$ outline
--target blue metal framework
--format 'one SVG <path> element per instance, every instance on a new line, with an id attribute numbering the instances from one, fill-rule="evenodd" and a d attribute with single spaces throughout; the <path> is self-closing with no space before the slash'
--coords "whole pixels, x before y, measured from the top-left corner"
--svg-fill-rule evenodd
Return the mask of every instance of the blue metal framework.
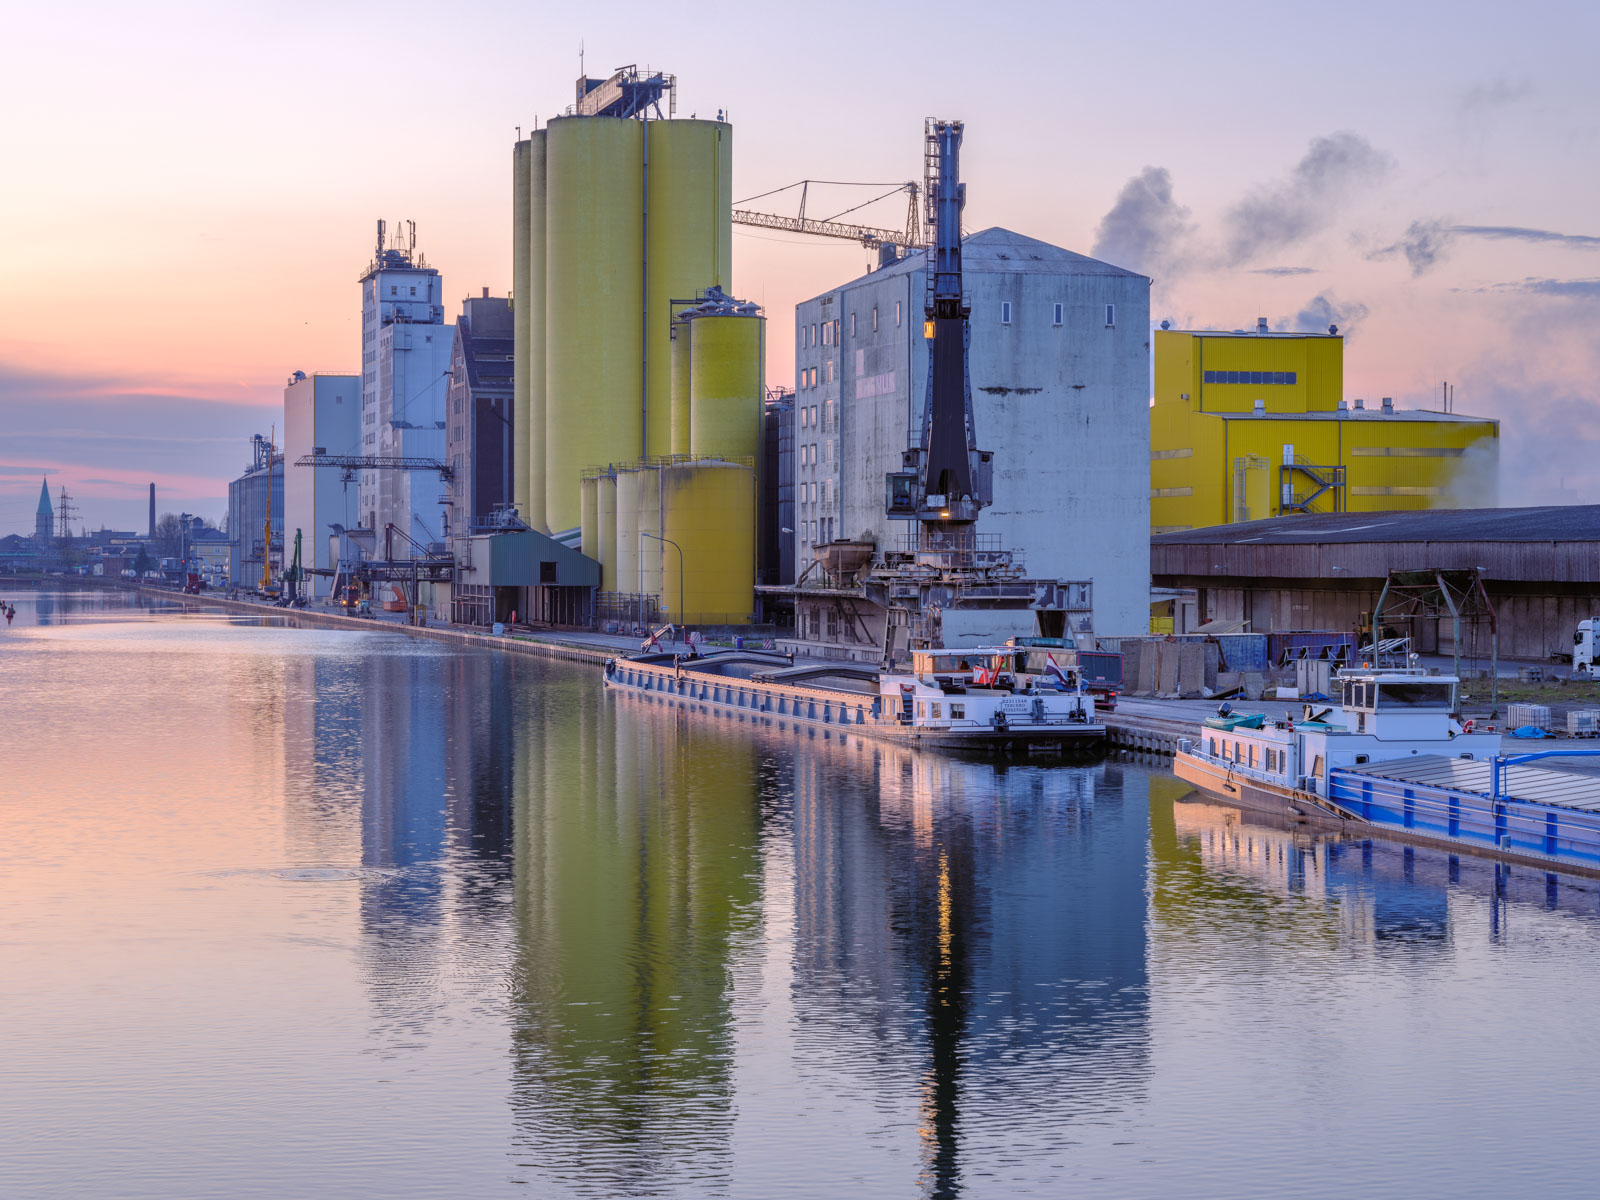
<path id="1" fill-rule="evenodd" d="M 1334 769 L 1329 776 L 1329 800 L 1352 815 L 1379 828 L 1388 827 L 1477 850 L 1521 855 L 1600 871 L 1600 813 L 1509 797 L 1503 793 L 1505 767 L 1541 758 L 1580 755 L 1599 756 L 1600 751 L 1565 750 L 1496 757 L 1492 762 L 1494 795 Z"/>

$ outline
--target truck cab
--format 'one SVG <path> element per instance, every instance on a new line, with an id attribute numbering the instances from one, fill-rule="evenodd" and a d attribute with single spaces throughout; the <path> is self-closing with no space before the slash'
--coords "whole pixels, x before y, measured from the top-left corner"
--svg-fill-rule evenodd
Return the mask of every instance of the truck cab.
<path id="1" fill-rule="evenodd" d="M 1578 623 L 1573 639 L 1572 664 L 1574 673 L 1581 671 L 1593 673 L 1595 668 L 1595 655 L 1596 619 L 1585 619 Z"/>

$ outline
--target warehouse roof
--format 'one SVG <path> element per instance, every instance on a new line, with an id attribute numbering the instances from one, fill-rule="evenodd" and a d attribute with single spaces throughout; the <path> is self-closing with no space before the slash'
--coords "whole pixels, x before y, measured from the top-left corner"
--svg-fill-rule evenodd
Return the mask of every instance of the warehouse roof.
<path id="1" fill-rule="evenodd" d="M 1319 410 L 1307 412 L 1273 412 L 1198 410 L 1197 415 L 1232 421 L 1346 421 L 1358 423 L 1419 422 L 1498 424 L 1497 419 L 1431 410 L 1396 410 L 1386 413 L 1379 408 L 1352 409 L 1340 411 Z"/>
<path id="2" fill-rule="evenodd" d="M 965 273 L 1038 274 L 1115 276 L 1143 278 L 1135 272 L 999 227 L 993 227 L 964 237 L 962 243 L 962 266 Z M 894 264 L 862 276 L 821 294 L 825 296 L 869 280 L 875 281 L 884 275 L 909 274 L 921 269 L 924 262 L 924 251 L 910 252 Z"/>
<path id="3" fill-rule="evenodd" d="M 1600 505 L 1556 506 L 1349 513 L 1283 517 L 1162 534 L 1152 537 L 1152 546 L 1257 544 L 1262 545 L 1384 543 L 1405 542 L 1505 542 L 1600 541 Z"/>

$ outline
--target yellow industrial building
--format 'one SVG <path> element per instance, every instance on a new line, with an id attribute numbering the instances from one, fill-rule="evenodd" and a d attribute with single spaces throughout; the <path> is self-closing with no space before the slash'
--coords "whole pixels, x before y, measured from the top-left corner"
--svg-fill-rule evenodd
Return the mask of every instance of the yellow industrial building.
<path id="1" fill-rule="evenodd" d="M 762 414 L 765 322 L 756 306 L 731 300 L 731 127 L 723 121 L 673 119 L 673 77 L 626 68 L 607 79 L 579 79 L 574 107 L 516 144 L 513 153 L 516 450 L 512 500 L 525 523 L 580 548 L 601 565 L 600 610 L 703 624 L 748 623 L 754 611 L 756 501 L 755 470 Z"/>
<path id="2" fill-rule="evenodd" d="M 1151 524 L 1160 533 L 1302 513 L 1358 512 L 1480 506 L 1494 503 L 1499 422 L 1442 411 L 1396 410 L 1390 400 L 1346 402 L 1343 391 L 1343 337 L 1337 334 L 1273 333 L 1262 323 L 1252 332 L 1157 330 L 1154 335 L 1154 394 L 1151 412 Z"/>

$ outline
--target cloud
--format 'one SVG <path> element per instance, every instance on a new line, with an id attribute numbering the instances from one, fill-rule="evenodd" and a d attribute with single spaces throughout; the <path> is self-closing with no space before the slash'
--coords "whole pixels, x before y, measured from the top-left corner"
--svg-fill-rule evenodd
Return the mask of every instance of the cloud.
<path id="1" fill-rule="evenodd" d="M 1474 289 L 1457 289 L 1481 293 L 1508 293 L 1546 296 L 1567 299 L 1600 299 L 1600 278 L 1557 279 L 1530 277 L 1520 281 L 1505 282 Z"/>
<path id="2" fill-rule="evenodd" d="M 1456 225 L 1451 227 L 1451 232 L 1458 235 L 1505 240 L 1518 240 L 1535 243 L 1553 243 L 1583 249 L 1600 249 L 1600 236 L 1572 234 L 1534 228 L 1511 226 Z"/>
<path id="3" fill-rule="evenodd" d="M 1341 132 L 1313 139 L 1305 155 L 1283 181 L 1261 187 L 1234 206 L 1226 216 L 1226 260 L 1232 265 L 1241 265 L 1263 254 L 1291 246 L 1331 225 L 1350 194 L 1385 177 L 1395 166 L 1392 158 L 1355 133 Z"/>
<path id="4" fill-rule="evenodd" d="M 1535 90 L 1527 81 L 1511 81 L 1504 78 L 1497 78 L 1476 84 L 1461 93 L 1458 103 L 1458 110 L 1465 116 L 1475 116 L 1512 105 L 1531 96 Z"/>
<path id="5" fill-rule="evenodd" d="M 1171 173 L 1164 167 L 1147 167 L 1123 186 L 1114 203 L 1099 225 L 1092 254 L 1096 258 L 1149 275 L 1175 276 L 1181 269 L 1182 245 L 1192 231 L 1189 221 L 1190 210 L 1174 201 Z"/>
<path id="6" fill-rule="evenodd" d="M 1352 337 L 1355 329 L 1370 313 L 1366 304 L 1353 301 L 1338 301 L 1328 292 L 1316 294 L 1294 317 L 1280 319 L 1276 324 L 1277 328 L 1297 332 L 1323 332 L 1331 325 L 1336 325 L 1348 340 Z"/>
<path id="7" fill-rule="evenodd" d="M 1443 261 L 1454 242 L 1461 238 L 1522 242 L 1583 250 L 1600 250 L 1600 236 L 1565 233 L 1531 227 L 1490 225 L 1447 224 L 1441 220 L 1424 218 L 1412 222 L 1399 241 L 1369 253 L 1368 260 L 1379 260 L 1403 254 L 1410 266 L 1413 277 L 1418 277 Z"/>
<path id="8" fill-rule="evenodd" d="M 1288 277 L 1309 275 L 1320 273 L 1317 268 L 1298 266 L 1280 266 L 1274 267 L 1251 269 L 1249 273 L 1277 277 Z"/>

